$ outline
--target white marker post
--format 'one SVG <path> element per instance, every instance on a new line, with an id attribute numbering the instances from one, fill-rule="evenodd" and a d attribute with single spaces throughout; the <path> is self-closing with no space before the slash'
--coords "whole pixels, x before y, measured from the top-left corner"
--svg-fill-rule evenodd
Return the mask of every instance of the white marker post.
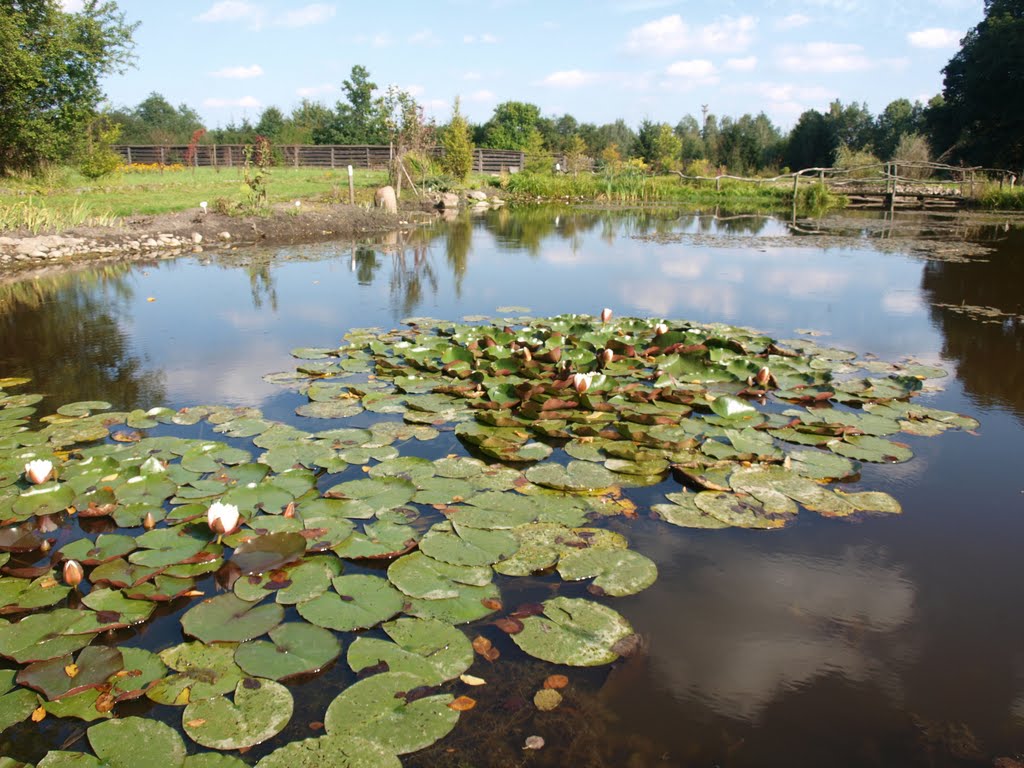
<path id="1" fill-rule="evenodd" d="M 354 205 L 355 201 L 354 196 L 354 189 L 353 168 L 352 164 L 347 166 L 349 184 L 350 202 L 351 205 Z"/>

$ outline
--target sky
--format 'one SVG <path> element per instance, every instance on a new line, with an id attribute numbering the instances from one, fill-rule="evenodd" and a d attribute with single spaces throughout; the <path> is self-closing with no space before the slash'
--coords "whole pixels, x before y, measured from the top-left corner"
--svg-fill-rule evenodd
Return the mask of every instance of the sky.
<path id="1" fill-rule="evenodd" d="M 675 124 L 688 113 L 699 118 L 703 104 L 718 117 L 763 111 L 779 126 L 788 130 L 806 108 L 825 109 L 832 100 L 864 102 L 874 114 L 899 97 L 926 101 L 942 90 L 941 69 L 958 49 L 960 38 L 983 18 L 983 0 L 821 0 L 707 1 L 685 0 L 395 0 L 389 3 L 264 0 L 117 0 L 128 21 L 141 22 L 135 35 L 137 68 L 104 81 L 111 105 L 133 107 L 155 90 L 174 104 L 188 103 L 211 129 L 247 117 L 255 122 L 264 107 L 274 105 L 287 112 L 305 98 L 333 106 L 342 96 L 341 84 L 356 64 L 363 65 L 381 90 L 392 84 L 411 92 L 433 118 L 446 123 L 456 96 L 471 122 L 486 122 L 497 104 L 511 99 L 539 104 L 544 115 L 571 114 L 582 122 L 606 123 L 622 117 L 634 128 L 644 119 Z M 61 0 L 72 11 L 83 0 Z"/>

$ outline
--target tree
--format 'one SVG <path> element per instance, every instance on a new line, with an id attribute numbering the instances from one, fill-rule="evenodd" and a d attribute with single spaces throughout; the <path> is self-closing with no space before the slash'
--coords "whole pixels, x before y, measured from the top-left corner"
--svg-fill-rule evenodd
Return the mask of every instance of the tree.
<path id="1" fill-rule="evenodd" d="M 784 153 L 785 164 L 794 171 L 813 167 L 827 167 L 831 165 L 833 154 L 832 136 L 824 116 L 816 110 L 811 109 L 802 113 L 788 137 Z"/>
<path id="2" fill-rule="evenodd" d="M 58 0 L 0 0 L 0 174 L 18 170 L 34 170 L 46 162 L 66 158 L 80 149 L 86 137 L 86 130 L 102 98 L 100 83 L 103 76 L 121 71 L 131 63 L 132 36 L 137 24 L 128 24 L 115 3 L 86 0 L 81 12 L 66 13 Z"/>
<path id="3" fill-rule="evenodd" d="M 687 115 L 679 121 L 674 130 L 682 143 L 681 157 L 684 163 L 697 159 L 704 159 L 705 151 L 703 139 L 698 121 L 692 115 Z"/>
<path id="4" fill-rule="evenodd" d="M 122 108 L 111 112 L 110 118 L 121 127 L 121 142 L 128 144 L 185 144 L 194 132 L 204 127 L 199 115 L 184 103 L 176 108 L 159 93 L 154 92 L 132 109 Z"/>
<path id="5" fill-rule="evenodd" d="M 293 109 L 289 119 L 289 142 L 296 143 L 315 143 L 314 136 L 323 131 L 333 118 L 331 109 L 319 102 L 303 99 L 298 106 Z"/>
<path id="6" fill-rule="evenodd" d="M 459 99 L 456 98 L 451 119 L 441 134 L 441 142 L 444 152 L 441 161 L 442 168 L 460 181 L 464 181 L 472 169 L 473 153 L 473 145 L 469 125 L 461 113 Z"/>
<path id="7" fill-rule="evenodd" d="M 853 150 L 871 150 L 871 144 L 875 131 L 874 121 L 870 112 L 865 104 L 858 104 L 854 102 L 844 107 L 838 99 L 830 104 L 829 112 L 824 115 L 826 125 L 830 134 L 831 152 L 833 156 L 841 144 Z"/>
<path id="8" fill-rule="evenodd" d="M 280 142 L 286 126 L 286 118 L 280 109 L 274 106 L 270 106 L 264 109 L 255 127 L 256 133 L 268 139 L 273 143 Z"/>
<path id="9" fill-rule="evenodd" d="M 484 145 L 489 147 L 518 150 L 525 150 L 534 130 L 539 133 L 540 110 L 538 106 L 526 102 L 508 101 L 497 105 L 491 118 L 484 126 Z"/>
<path id="10" fill-rule="evenodd" d="M 1024 133 L 1020 130 L 1024 122 L 1024 0 L 985 0 L 985 17 L 961 40 L 961 48 L 943 69 L 944 81 L 943 95 L 950 114 L 952 131 L 956 136 L 956 154 L 961 158 L 977 164 L 1019 167 L 1024 164 Z"/>
<path id="11" fill-rule="evenodd" d="M 901 98 L 890 102 L 878 116 L 876 120 L 874 147 L 879 157 L 885 159 L 891 159 L 896 148 L 903 136 L 920 132 L 923 128 L 923 108 L 919 101 L 912 104 L 907 98 Z"/>
<path id="12" fill-rule="evenodd" d="M 543 136 L 537 127 L 533 127 L 529 131 L 522 149 L 525 156 L 524 171 L 535 173 L 550 173 L 552 169 L 552 158 L 545 145 Z"/>
<path id="13" fill-rule="evenodd" d="M 652 154 L 645 159 L 660 172 L 671 172 L 679 169 L 682 149 L 682 142 L 668 123 L 662 123 L 657 126 L 651 148 Z"/>
<path id="14" fill-rule="evenodd" d="M 346 96 L 346 101 L 338 101 L 332 119 L 313 134 L 314 142 L 321 144 L 377 144 L 387 142 L 387 133 L 380 99 L 375 99 L 373 95 L 378 86 L 371 81 L 368 70 L 360 65 L 354 65 L 351 70 L 350 79 L 343 81 L 342 88 Z"/>

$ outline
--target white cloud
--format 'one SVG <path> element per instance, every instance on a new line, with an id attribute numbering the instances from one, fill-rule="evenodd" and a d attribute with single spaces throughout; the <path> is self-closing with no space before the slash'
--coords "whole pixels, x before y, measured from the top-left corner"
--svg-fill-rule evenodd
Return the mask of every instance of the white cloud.
<path id="1" fill-rule="evenodd" d="M 911 46 L 919 48 L 951 48 L 956 46 L 959 42 L 961 35 L 958 31 L 944 28 L 928 28 L 908 33 L 907 40 Z"/>
<path id="2" fill-rule="evenodd" d="M 546 86 L 560 88 L 575 88 L 585 86 L 593 83 L 601 78 L 597 73 L 575 70 L 556 71 L 548 75 L 542 80 L 540 84 Z"/>
<path id="3" fill-rule="evenodd" d="M 214 77 L 230 79 L 248 79 L 258 77 L 263 75 L 264 71 L 260 65 L 252 65 L 250 66 L 243 66 L 229 67 L 210 73 Z"/>
<path id="4" fill-rule="evenodd" d="M 371 45 L 378 48 L 387 47 L 393 44 L 393 39 L 385 33 L 375 34 L 371 41 Z"/>
<path id="5" fill-rule="evenodd" d="M 668 67 L 666 71 L 669 76 L 676 77 L 680 77 L 701 80 L 705 80 L 716 75 L 716 70 L 711 61 L 704 59 L 695 59 L 693 60 L 683 60 L 675 62 Z"/>
<path id="6" fill-rule="evenodd" d="M 485 33 L 480 36 L 480 42 L 484 44 L 495 44 L 499 42 L 499 37 L 489 33 Z"/>
<path id="7" fill-rule="evenodd" d="M 673 14 L 637 27 L 629 32 L 625 48 L 631 53 L 669 55 L 682 51 L 702 50 L 712 52 L 730 52 L 744 50 L 750 45 L 757 20 L 751 16 L 731 17 L 725 16 L 708 25 L 692 28 L 684 22 L 680 15 Z"/>
<path id="8" fill-rule="evenodd" d="M 409 36 L 408 41 L 411 44 L 433 45 L 437 45 L 440 43 L 440 39 L 433 33 L 431 29 L 422 29 Z"/>
<path id="9" fill-rule="evenodd" d="M 475 102 L 491 102 L 495 101 L 497 97 L 492 91 L 485 89 L 481 89 L 470 94 L 466 97 L 466 101 Z"/>
<path id="10" fill-rule="evenodd" d="M 334 6 L 322 3 L 315 3 L 300 8 L 288 11 L 281 16 L 277 23 L 281 26 L 296 28 L 322 24 L 335 15 L 336 11 Z"/>
<path id="11" fill-rule="evenodd" d="M 231 21 L 243 19 L 251 19 L 261 15 L 260 10 L 255 6 L 242 0 L 219 0 L 208 10 L 196 17 L 195 20 L 203 22 L 212 22 Z"/>
<path id="12" fill-rule="evenodd" d="M 421 95 L 425 92 L 425 88 L 421 85 L 415 84 L 411 84 L 404 87 L 399 88 L 415 98 Z"/>
<path id="13" fill-rule="evenodd" d="M 333 93 L 338 90 L 336 85 L 328 83 L 312 86 L 301 87 L 296 90 L 297 95 L 304 98 L 312 98 L 321 95 Z"/>
<path id="14" fill-rule="evenodd" d="M 750 56 L 742 58 L 736 58 L 728 59 L 725 64 L 725 68 L 737 71 L 751 71 L 755 69 L 758 61 L 757 56 Z"/>
<path id="15" fill-rule="evenodd" d="M 463 42 L 467 44 L 471 44 L 476 42 L 476 35 L 463 35 Z"/>
<path id="16" fill-rule="evenodd" d="M 847 44 L 823 42 L 816 42 L 797 46 L 787 46 L 782 49 L 779 64 L 782 69 L 794 72 L 821 72 L 834 73 L 864 71 L 872 68 L 874 64 L 870 58 L 863 53 L 863 47 L 857 44 Z"/>
<path id="17" fill-rule="evenodd" d="M 811 21 L 810 17 L 799 13 L 794 13 L 779 19 L 775 24 L 776 28 L 781 29 L 791 29 L 804 26 Z"/>
<path id="18" fill-rule="evenodd" d="M 84 0 L 61 0 L 61 7 L 65 12 L 76 13 L 82 10 L 84 5 Z"/>
<path id="19" fill-rule="evenodd" d="M 478 81 L 482 79 L 482 75 L 478 72 L 466 72 L 462 77 L 463 80 L 470 81 Z"/>
<path id="20" fill-rule="evenodd" d="M 216 98 L 208 98 L 203 101 L 203 106 L 210 108 L 250 108 L 257 109 L 262 107 L 262 103 L 254 97 L 250 96 L 232 99 Z"/>

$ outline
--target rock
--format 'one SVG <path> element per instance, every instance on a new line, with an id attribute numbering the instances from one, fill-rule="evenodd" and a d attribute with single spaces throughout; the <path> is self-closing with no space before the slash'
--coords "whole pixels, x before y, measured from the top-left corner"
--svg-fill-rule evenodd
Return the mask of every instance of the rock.
<path id="1" fill-rule="evenodd" d="M 394 188 L 390 186 L 384 186 L 375 191 L 375 207 L 382 208 L 390 213 L 397 213 L 397 200 Z"/>
<path id="2" fill-rule="evenodd" d="M 159 246 L 159 242 L 153 238 L 149 238 L 144 241 L 144 245 L 148 247 L 155 247 Z"/>
<path id="3" fill-rule="evenodd" d="M 486 193 L 482 191 L 478 190 L 470 190 L 466 192 L 466 198 L 477 201 L 485 201 L 488 199 Z"/>
<path id="4" fill-rule="evenodd" d="M 203 236 L 197 232 L 192 232 L 191 239 L 193 244 L 198 245 L 203 242 Z"/>
<path id="5" fill-rule="evenodd" d="M 445 209 L 456 209 L 459 205 L 459 196 L 454 193 L 443 193 L 437 207 Z"/>
<path id="6" fill-rule="evenodd" d="M 218 234 L 218 239 L 225 241 L 229 241 L 231 238 L 231 233 L 227 231 L 223 231 Z"/>

